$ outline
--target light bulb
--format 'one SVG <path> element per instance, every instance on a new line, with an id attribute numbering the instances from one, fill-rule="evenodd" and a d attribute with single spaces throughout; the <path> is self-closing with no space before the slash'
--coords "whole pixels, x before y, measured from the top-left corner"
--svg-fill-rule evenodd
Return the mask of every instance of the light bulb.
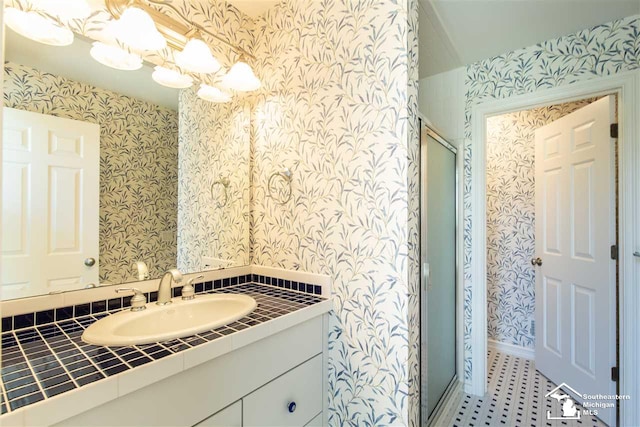
<path id="1" fill-rule="evenodd" d="M 259 89 L 261 85 L 260 80 L 256 77 L 251 68 L 246 62 L 240 61 L 235 64 L 232 67 L 222 80 L 222 84 L 227 88 L 239 91 L 253 91 Z"/>
<path id="2" fill-rule="evenodd" d="M 54 16 L 65 19 L 83 19 L 88 18 L 91 12 L 91 8 L 86 0 L 32 0 L 32 5 L 35 9 L 44 11 Z"/>
<path id="3" fill-rule="evenodd" d="M 108 45 L 101 42 L 94 42 L 89 54 L 97 61 L 104 65 L 120 70 L 130 71 L 140 69 L 142 66 L 142 58 L 138 55 L 130 53 L 116 46 Z"/>
<path id="4" fill-rule="evenodd" d="M 211 102 L 220 103 L 225 103 L 230 101 L 231 97 L 228 93 L 224 92 L 219 89 L 215 87 L 204 84 L 201 84 L 197 94 L 201 99 Z"/>
<path id="5" fill-rule="evenodd" d="M 192 86 L 194 80 L 190 76 L 181 74 L 177 71 L 159 66 L 156 66 L 154 71 L 152 75 L 153 80 L 159 84 L 167 87 L 179 89 L 183 89 Z"/>
<path id="6" fill-rule="evenodd" d="M 111 23 L 110 30 L 113 36 L 123 43 L 135 50 L 140 51 L 150 50 L 154 51 L 166 48 L 166 40 L 157 29 L 153 20 L 149 14 L 143 10 L 135 7 L 129 7 L 123 13 L 119 19 Z"/>
<path id="7" fill-rule="evenodd" d="M 177 65 L 184 69 L 197 73 L 207 74 L 216 72 L 221 68 L 219 62 L 213 57 L 209 48 L 206 43 L 199 39 L 191 39 L 186 45 L 182 51 L 175 54 L 176 61 Z"/>
<path id="8" fill-rule="evenodd" d="M 12 30 L 21 35 L 34 41 L 49 45 L 58 46 L 66 46 L 72 44 L 74 39 L 74 35 L 72 31 L 45 17 L 34 11 L 23 11 L 16 8 L 9 7 L 4 9 L 4 14 L 5 22 Z"/>

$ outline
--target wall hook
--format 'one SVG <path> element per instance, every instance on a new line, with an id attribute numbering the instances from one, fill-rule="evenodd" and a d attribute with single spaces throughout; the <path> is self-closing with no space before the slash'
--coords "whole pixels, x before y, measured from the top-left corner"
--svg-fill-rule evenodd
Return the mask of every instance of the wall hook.
<path id="1" fill-rule="evenodd" d="M 228 189 L 230 182 L 228 178 L 224 177 L 214 182 L 211 187 L 211 191 L 212 199 L 216 200 L 216 186 L 221 185 L 223 188 L 223 200 L 216 202 L 216 208 L 222 208 L 226 206 L 228 201 Z"/>
<path id="2" fill-rule="evenodd" d="M 284 205 L 290 201 L 292 197 L 292 171 L 286 167 L 280 171 L 274 172 L 269 178 L 267 186 L 267 190 L 270 197 L 280 204 Z M 278 181 L 282 182 L 278 187 Z"/>

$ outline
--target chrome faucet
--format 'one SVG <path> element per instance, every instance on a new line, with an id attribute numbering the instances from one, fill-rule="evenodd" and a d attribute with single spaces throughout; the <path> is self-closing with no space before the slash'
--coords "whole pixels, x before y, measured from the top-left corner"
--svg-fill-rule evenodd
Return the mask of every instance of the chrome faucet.
<path id="1" fill-rule="evenodd" d="M 157 305 L 166 305 L 171 303 L 172 293 L 172 283 L 175 281 L 178 285 L 182 280 L 182 273 L 177 269 L 171 269 L 162 276 L 164 277 L 161 278 L 158 290 L 158 296 Z"/>

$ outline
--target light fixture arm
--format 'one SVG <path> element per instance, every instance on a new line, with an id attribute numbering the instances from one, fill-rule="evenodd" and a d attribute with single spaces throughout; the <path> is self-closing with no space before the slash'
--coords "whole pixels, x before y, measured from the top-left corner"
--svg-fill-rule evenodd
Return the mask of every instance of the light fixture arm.
<path id="1" fill-rule="evenodd" d="M 127 8 L 132 7 L 140 8 L 149 14 L 155 23 L 158 30 L 167 40 L 167 45 L 176 50 L 182 50 L 189 40 L 199 32 L 204 33 L 229 47 L 235 52 L 241 56 L 245 56 L 255 59 L 255 56 L 251 54 L 244 49 L 231 43 L 222 37 L 211 32 L 199 24 L 192 22 L 185 16 L 173 5 L 165 0 L 105 0 L 106 7 L 113 18 L 118 19 Z M 150 6 L 151 4 L 169 8 L 181 18 L 185 23 L 180 22 L 166 15 L 160 11 Z"/>

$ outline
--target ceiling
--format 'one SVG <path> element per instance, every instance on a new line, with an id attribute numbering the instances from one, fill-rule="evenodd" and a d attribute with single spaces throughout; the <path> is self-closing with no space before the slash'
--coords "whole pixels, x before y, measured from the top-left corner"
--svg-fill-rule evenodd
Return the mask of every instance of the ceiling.
<path id="1" fill-rule="evenodd" d="M 561 36 L 627 16 L 640 14 L 640 0 L 420 0 L 420 49 L 419 54 L 421 78 L 447 71 L 474 62 Z"/>

